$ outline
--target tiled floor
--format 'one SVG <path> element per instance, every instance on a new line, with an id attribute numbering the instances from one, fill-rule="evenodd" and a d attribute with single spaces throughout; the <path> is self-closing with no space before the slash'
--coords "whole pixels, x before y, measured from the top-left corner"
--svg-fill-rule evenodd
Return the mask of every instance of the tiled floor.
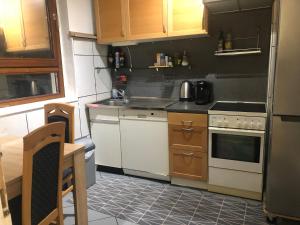
<path id="1" fill-rule="evenodd" d="M 219 225 L 267 225 L 260 202 L 211 193 L 205 191 L 186 188 L 171 185 L 167 183 L 162 183 L 134 177 L 118 175 L 106 173 L 97 173 L 97 184 L 88 189 L 89 225 L 131 225 L 135 224 L 146 225 Z M 69 198 L 64 203 L 65 225 L 74 224 L 74 216 L 73 207 Z M 283 225 L 288 223 L 279 223 Z"/>

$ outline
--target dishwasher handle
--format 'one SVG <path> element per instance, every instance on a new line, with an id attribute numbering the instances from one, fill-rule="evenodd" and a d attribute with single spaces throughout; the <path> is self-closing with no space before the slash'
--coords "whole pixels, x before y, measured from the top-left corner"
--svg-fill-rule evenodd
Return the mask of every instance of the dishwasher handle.
<path id="1" fill-rule="evenodd" d="M 119 121 L 117 120 L 110 120 L 96 119 L 92 119 L 91 121 L 92 123 L 105 124 L 119 124 Z"/>
<path id="2" fill-rule="evenodd" d="M 138 113 L 137 118 L 147 118 L 147 115 L 145 114 L 139 114 Z"/>

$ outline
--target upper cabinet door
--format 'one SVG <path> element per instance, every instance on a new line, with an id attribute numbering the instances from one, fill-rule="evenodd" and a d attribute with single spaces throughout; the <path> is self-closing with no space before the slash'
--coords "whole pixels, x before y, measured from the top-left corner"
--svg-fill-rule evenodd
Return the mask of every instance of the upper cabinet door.
<path id="1" fill-rule="evenodd" d="M 109 43 L 122 41 L 126 41 L 126 34 L 124 20 L 125 22 L 124 13 L 124 0 L 95 0 L 95 11 L 97 31 L 97 38 L 98 43 Z"/>
<path id="2" fill-rule="evenodd" d="M 207 10 L 205 10 L 202 0 L 168 0 L 168 36 L 196 35 L 199 34 L 207 34 Z"/>
<path id="3" fill-rule="evenodd" d="M 167 0 L 145 0 L 147 1 L 139 0 L 125 0 L 126 4 L 127 32 L 127 36 L 129 40 L 148 39 L 154 38 L 167 37 Z"/>

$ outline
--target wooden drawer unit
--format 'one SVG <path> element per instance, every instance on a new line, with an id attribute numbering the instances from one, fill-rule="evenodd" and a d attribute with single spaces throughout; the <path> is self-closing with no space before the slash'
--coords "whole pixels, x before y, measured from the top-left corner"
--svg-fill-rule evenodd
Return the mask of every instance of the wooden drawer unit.
<path id="1" fill-rule="evenodd" d="M 190 127 L 185 126 L 181 125 L 170 125 L 169 123 L 169 144 L 171 148 L 182 148 L 184 147 L 191 150 L 207 152 L 207 127 L 192 126 Z"/>
<path id="2" fill-rule="evenodd" d="M 208 125 L 208 118 L 207 114 L 200 114 L 182 113 L 168 113 L 168 120 L 169 124 L 174 125 L 180 125 L 188 127 L 195 126 L 203 127 L 207 127 Z"/>
<path id="3" fill-rule="evenodd" d="M 207 153 L 191 151 L 182 149 L 175 149 L 171 148 L 170 153 L 170 175 L 173 176 L 181 177 L 191 179 L 199 180 L 203 180 L 203 181 L 207 180 L 207 172 L 208 168 L 207 161 Z"/>
<path id="4" fill-rule="evenodd" d="M 207 151 L 208 139 L 208 116 L 205 114 L 175 113 L 168 113 L 168 126 L 169 134 L 170 174 L 171 176 L 182 177 L 189 179 L 200 180 L 204 181 L 207 179 L 208 167 Z"/>

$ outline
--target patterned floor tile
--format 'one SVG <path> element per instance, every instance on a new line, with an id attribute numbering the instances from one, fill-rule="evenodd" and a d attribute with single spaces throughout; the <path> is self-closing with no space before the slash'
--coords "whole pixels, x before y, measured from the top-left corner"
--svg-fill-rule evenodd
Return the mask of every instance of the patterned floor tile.
<path id="1" fill-rule="evenodd" d="M 146 225 L 218 225 L 266 225 L 261 202 L 255 201 L 213 193 L 201 190 L 184 187 L 175 186 L 165 182 L 161 182 L 135 177 L 97 172 L 97 183 L 88 190 L 88 202 L 89 208 L 104 214 L 117 217 L 122 223 L 119 224 L 127 225 L 124 221 L 128 221 L 128 225 L 135 224 Z"/>
<path id="2" fill-rule="evenodd" d="M 168 216 L 164 222 L 163 224 L 166 225 L 185 225 L 189 224 L 190 220 L 190 219 L 188 216 L 187 218 L 181 217 L 172 216 Z"/>

